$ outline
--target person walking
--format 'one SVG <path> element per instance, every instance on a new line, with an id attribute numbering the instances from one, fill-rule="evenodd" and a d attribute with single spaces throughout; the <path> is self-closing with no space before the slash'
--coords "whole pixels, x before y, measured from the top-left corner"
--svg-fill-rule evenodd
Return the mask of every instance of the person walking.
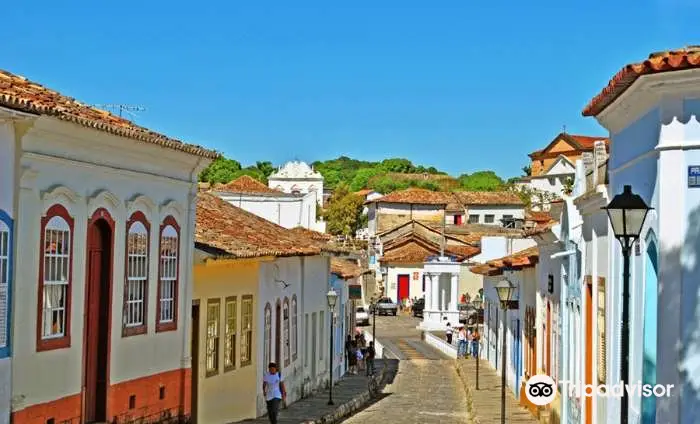
<path id="1" fill-rule="evenodd" d="M 352 337 L 349 333 L 346 337 L 345 346 L 345 369 L 349 371 L 349 363 L 351 355 L 352 339 Z"/>
<path id="2" fill-rule="evenodd" d="M 263 381 L 263 393 L 265 397 L 267 406 L 268 417 L 271 424 L 277 424 L 277 420 L 281 402 L 286 401 L 286 389 L 281 374 L 278 370 L 276 363 L 270 362 L 268 366 L 268 372 L 264 374 Z"/>
<path id="3" fill-rule="evenodd" d="M 375 359 L 376 353 L 373 341 L 370 341 L 367 349 L 366 362 L 367 376 L 374 375 L 375 369 L 374 361 Z"/>
<path id="4" fill-rule="evenodd" d="M 351 344 L 349 356 L 350 370 L 350 374 L 357 374 L 357 342 L 352 340 Z"/>
<path id="5" fill-rule="evenodd" d="M 479 328 L 475 328 L 473 332 L 472 333 L 472 357 L 478 360 L 479 350 L 480 335 L 478 329 Z"/>
<path id="6" fill-rule="evenodd" d="M 458 337 L 458 357 L 462 358 L 466 356 L 467 346 L 467 335 L 464 326 L 463 326 L 459 328 Z"/>
<path id="7" fill-rule="evenodd" d="M 451 345 L 452 344 L 452 340 L 453 332 L 451 325 L 449 322 L 447 322 L 446 327 L 446 339 L 447 343 Z"/>
<path id="8" fill-rule="evenodd" d="M 365 369 L 364 356 L 363 351 L 362 349 L 358 347 L 356 351 L 357 362 L 359 371 L 361 371 Z"/>

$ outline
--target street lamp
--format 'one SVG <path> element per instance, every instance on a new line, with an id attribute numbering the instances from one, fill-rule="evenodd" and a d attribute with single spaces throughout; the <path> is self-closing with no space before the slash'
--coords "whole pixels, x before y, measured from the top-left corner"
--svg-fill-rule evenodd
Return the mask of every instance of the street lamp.
<path id="1" fill-rule="evenodd" d="M 649 207 L 639 195 L 632 193 L 631 185 L 625 185 L 621 194 L 617 194 L 607 206 L 603 208 L 607 213 L 615 236 L 621 244 L 623 256 L 623 282 L 622 297 L 623 301 L 621 335 L 621 383 L 626 384 L 629 380 L 629 306 L 630 262 L 631 250 L 635 241 L 639 236 L 649 210 L 654 209 Z M 627 392 L 623 390 L 621 402 L 621 424 L 628 424 L 628 397 Z"/>
<path id="2" fill-rule="evenodd" d="M 374 297 L 372 297 L 371 302 L 371 307 L 373 319 L 372 330 L 372 336 L 374 343 L 375 349 L 377 344 L 376 333 L 376 313 L 377 299 Z"/>
<path id="3" fill-rule="evenodd" d="M 502 342 L 502 377 L 501 400 L 501 424 L 506 424 L 505 410 L 506 388 L 506 363 L 507 317 L 506 312 L 508 308 L 508 305 L 513 296 L 515 287 L 508 279 L 504 278 L 495 286 L 503 311 L 503 329 L 504 327 Z"/>
<path id="4" fill-rule="evenodd" d="M 334 405 L 332 396 L 333 386 L 333 364 L 334 360 L 333 343 L 333 316 L 338 295 L 332 287 L 327 294 L 327 300 L 330 312 L 330 338 L 329 375 L 330 373 L 329 396 L 328 405 Z"/>
<path id="5" fill-rule="evenodd" d="M 479 322 L 479 313 L 484 303 L 478 293 L 472 301 L 472 305 L 476 310 L 477 314 L 476 315 L 476 329 L 478 334 Z M 476 390 L 479 390 L 479 372 L 480 352 L 479 339 L 475 342 L 477 343 L 476 362 Z"/>

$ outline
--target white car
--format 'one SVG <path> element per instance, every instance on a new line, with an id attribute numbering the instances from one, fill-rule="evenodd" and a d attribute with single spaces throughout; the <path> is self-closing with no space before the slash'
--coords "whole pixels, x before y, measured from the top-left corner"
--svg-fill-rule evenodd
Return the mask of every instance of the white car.
<path id="1" fill-rule="evenodd" d="M 359 306 L 356 308 L 356 312 L 355 316 L 356 320 L 356 325 L 369 325 L 369 314 L 367 310 L 364 306 Z"/>

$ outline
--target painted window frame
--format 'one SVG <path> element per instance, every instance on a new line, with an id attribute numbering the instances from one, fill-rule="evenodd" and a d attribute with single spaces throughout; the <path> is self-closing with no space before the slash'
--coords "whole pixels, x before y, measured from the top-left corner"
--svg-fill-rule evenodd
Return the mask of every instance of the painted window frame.
<path id="1" fill-rule="evenodd" d="M 122 315 L 122 337 L 126 337 L 145 334 L 147 333 L 148 321 L 149 284 L 151 259 L 150 254 L 151 230 L 150 225 L 144 213 L 140 211 L 136 211 L 131 216 L 127 222 L 125 227 L 124 264 L 124 291 Z M 128 296 L 129 290 L 129 237 L 131 226 L 138 222 L 146 228 L 146 278 L 144 282 L 142 304 L 142 323 L 139 325 L 131 325 L 127 324 L 127 313 L 129 302 Z"/>
<path id="2" fill-rule="evenodd" d="M 180 269 L 180 263 L 181 257 L 180 253 L 181 233 L 180 227 L 174 217 L 169 215 L 163 221 L 160 227 L 159 236 L 159 251 L 158 256 L 159 260 L 158 269 L 157 299 L 156 306 L 156 332 L 160 332 L 173 331 L 177 329 L 178 321 L 179 299 Z M 176 244 L 175 259 L 175 276 L 172 297 L 172 320 L 163 320 L 161 316 L 163 297 L 163 279 L 164 263 L 167 259 L 172 260 L 173 256 L 164 257 L 163 252 L 163 246 L 164 232 L 169 226 L 175 230 L 177 239 Z"/>
<path id="3" fill-rule="evenodd" d="M 291 305 L 292 319 L 292 334 L 291 338 L 292 348 L 292 360 L 296 361 L 298 357 L 298 306 L 297 297 L 295 293 L 292 297 Z"/>
<path id="4" fill-rule="evenodd" d="M 267 301 L 264 311 L 264 347 L 263 345 L 264 353 L 264 365 L 267 366 L 271 362 L 272 348 L 272 315 L 271 304 Z"/>
<path id="5" fill-rule="evenodd" d="M 480 215 L 478 214 L 469 214 L 467 219 L 467 223 L 470 224 L 478 224 L 480 221 Z"/>
<path id="6" fill-rule="evenodd" d="M 286 367 L 290 365 L 291 352 L 290 349 L 291 348 L 290 343 L 291 343 L 290 336 L 290 305 L 289 298 L 285 297 L 283 302 L 282 309 L 282 315 L 283 319 L 282 321 L 283 341 L 282 339 L 283 347 L 283 358 L 284 366 Z"/>
<path id="7" fill-rule="evenodd" d="M 220 353 L 220 346 L 221 339 L 220 335 L 221 317 L 221 299 L 217 298 L 207 299 L 205 325 L 205 361 L 204 365 L 205 371 L 205 377 L 211 377 L 219 373 Z M 214 316 L 210 316 L 210 307 L 216 307 L 216 313 Z M 212 332 L 209 323 L 213 321 L 215 327 Z M 209 367 L 209 362 L 213 363 L 213 367 Z M 210 362 L 210 356 L 212 359 Z"/>
<path id="8" fill-rule="evenodd" d="M 484 223 L 487 224 L 491 224 L 495 223 L 496 214 L 485 214 L 484 217 Z"/>
<path id="9" fill-rule="evenodd" d="M 14 220 L 4 210 L 0 210 L 0 223 L 4 224 L 7 228 L 6 250 L 5 254 L 6 266 L 4 270 L 6 280 L 5 285 L 5 315 L 4 319 L 5 325 L 5 341 L 4 345 L 0 345 L 0 358 L 6 358 L 11 356 L 12 346 L 11 328 L 12 306 L 13 273 L 14 247 L 14 240 L 13 236 L 14 230 Z M 2 278 L 2 273 L 0 273 L 0 278 Z"/>
<path id="10" fill-rule="evenodd" d="M 66 348 L 70 347 L 71 341 L 72 283 L 73 274 L 74 244 L 74 219 L 69 213 L 65 206 L 61 204 L 54 204 L 49 208 L 41 219 L 40 236 L 39 269 L 37 316 L 37 321 L 36 348 L 37 352 Z M 44 279 L 45 245 L 46 228 L 51 219 L 55 217 L 59 217 L 63 219 L 69 227 L 68 268 L 68 275 L 66 287 L 66 295 L 64 311 L 65 317 L 65 330 L 63 336 L 45 338 L 43 334 L 44 291 L 45 285 Z"/>
<path id="11" fill-rule="evenodd" d="M 237 339 L 238 333 L 237 329 L 238 323 L 238 309 L 237 296 L 230 296 L 225 298 L 224 311 L 224 353 L 223 357 L 224 365 L 224 373 L 236 369 L 237 345 Z"/>
<path id="12" fill-rule="evenodd" d="M 254 308 L 253 295 L 243 295 L 241 298 L 241 340 L 240 363 L 241 368 L 252 364 L 254 336 Z"/>

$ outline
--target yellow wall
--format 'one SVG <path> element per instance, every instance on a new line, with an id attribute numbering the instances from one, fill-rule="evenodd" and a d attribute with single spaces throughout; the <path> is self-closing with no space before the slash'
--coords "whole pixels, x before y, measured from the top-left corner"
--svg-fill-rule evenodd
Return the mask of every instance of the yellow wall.
<path id="1" fill-rule="evenodd" d="M 553 146 L 548 149 L 546 153 L 550 153 L 554 157 L 542 159 L 532 159 L 531 166 L 531 176 L 537 176 L 543 174 L 557 159 L 559 155 L 557 154 L 563 154 L 573 163 L 581 157 L 581 152 L 576 150 L 576 148 L 572 146 L 564 140 L 560 139 Z"/>
<path id="2" fill-rule="evenodd" d="M 218 424 L 256 417 L 257 373 L 257 331 L 261 331 L 257 327 L 259 260 L 242 260 L 198 265 L 194 265 L 194 292 L 193 299 L 200 301 L 199 349 L 198 420 L 199 424 Z M 219 339 L 219 373 L 206 378 L 206 341 L 207 299 L 220 298 Z M 228 371 L 224 371 L 225 298 L 229 296 L 237 296 L 237 333 L 235 369 Z M 252 364 L 241 367 L 240 363 L 241 345 L 241 299 L 242 295 L 253 295 L 253 313 Z"/>

